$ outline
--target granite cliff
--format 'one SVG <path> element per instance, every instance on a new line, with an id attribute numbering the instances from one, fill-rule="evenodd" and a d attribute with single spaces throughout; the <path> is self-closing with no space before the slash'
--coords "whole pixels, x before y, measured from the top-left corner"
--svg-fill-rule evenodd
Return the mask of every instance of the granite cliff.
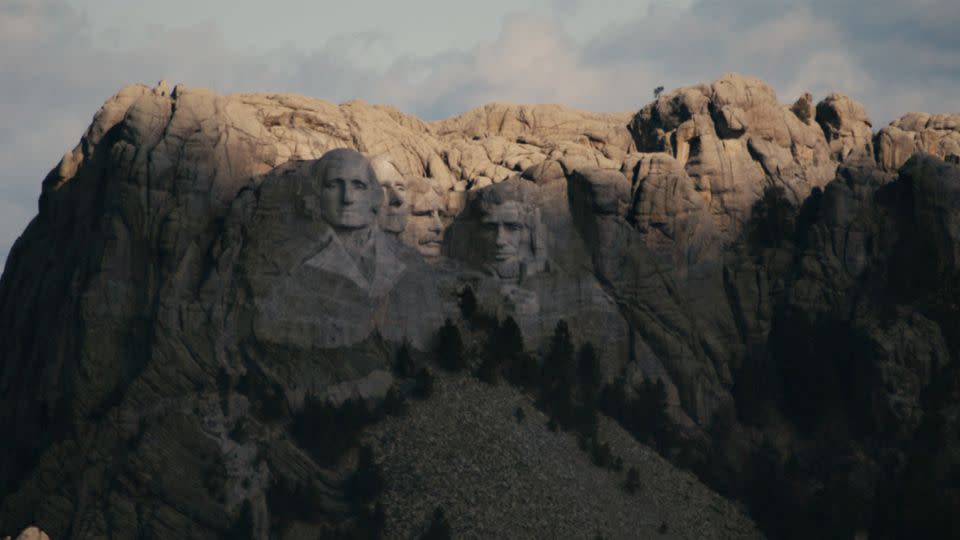
<path id="1" fill-rule="evenodd" d="M 909 114 L 875 133 L 862 105 L 839 93 L 784 105 L 763 81 L 729 74 L 716 81 L 665 92 L 635 114 L 594 114 L 552 105 L 488 105 L 440 122 L 425 122 L 387 106 L 329 102 L 285 94 L 222 95 L 184 86 L 128 86 L 106 101 L 79 143 L 44 180 L 37 215 L 13 247 L 0 283 L 0 427 L 0 524 L 6 532 L 38 523 L 54 538 L 212 537 L 303 538 L 344 533 L 371 519 L 372 500 L 357 507 L 351 486 L 372 451 L 384 481 L 377 502 L 386 537 L 415 537 L 443 506 L 455 536 L 499 537 L 672 535 L 687 538 L 739 538 L 770 537 L 938 535 L 957 530 L 960 406 L 960 116 Z M 514 322 L 535 372 L 547 373 L 562 327 L 575 347 L 596 352 L 597 384 L 610 391 L 588 437 L 550 431 L 552 393 L 502 381 L 494 386 L 437 368 L 437 333 L 447 320 L 462 334 L 468 364 L 487 380 L 523 378 L 484 360 L 485 336 L 507 319 Z M 663 422 L 640 434 L 629 406 L 659 384 Z M 594 467 L 577 443 L 604 464 L 602 447 L 641 474 L 641 496 L 619 489 L 625 473 Z M 394 411 L 358 430 L 330 419 L 359 404 L 363 410 Z M 468 289 L 476 310 L 463 309 Z M 396 367 L 401 356 L 415 368 Z"/>

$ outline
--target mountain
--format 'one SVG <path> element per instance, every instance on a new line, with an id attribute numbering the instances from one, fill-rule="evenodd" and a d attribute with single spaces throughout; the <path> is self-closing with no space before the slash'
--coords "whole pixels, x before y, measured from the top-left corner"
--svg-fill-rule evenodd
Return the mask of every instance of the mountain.
<path id="1" fill-rule="evenodd" d="M 840 94 L 782 104 L 769 86 L 757 79 L 728 74 L 716 81 L 661 93 L 637 113 L 597 114 L 551 105 L 490 104 L 446 120 L 427 123 L 388 106 L 324 101 L 286 94 L 221 94 L 182 86 L 128 86 L 106 101 L 79 143 L 43 181 L 38 214 L 12 248 L 0 284 L 0 429 L 8 441 L 0 455 L 0 524 L 7 533 L 37 523 L 54 538 L 130 537 L 223 538 L 408 537 L 449 528 L 455 537 L 665 537 L 700 538 L 937 537 L 960 533 L 958 357 L 960 353 L 960 115 L 909 114 L 875 133 L 862 105 Z"/>

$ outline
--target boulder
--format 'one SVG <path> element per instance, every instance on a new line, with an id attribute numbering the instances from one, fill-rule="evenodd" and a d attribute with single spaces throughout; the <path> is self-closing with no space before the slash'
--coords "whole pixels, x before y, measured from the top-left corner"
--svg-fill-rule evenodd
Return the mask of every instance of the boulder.
<path id="1" fill-rule="evenodd" d="M 946 160 L 960 155 L 960 114 L 944 114 L 910 113 L 892 122 L 877 133 L 875 141 L 878 162 L 886 171 L 894 171 L 900 168 L 913 154 L 918 152 L 930 154 Z"/>
<path id="2" fill-rule="evenodd" d="M 822 129 L 830 147 L 831 157 L 838 162 L 846 162 L 865 159 L 873 160 L 874 156 L 872 127 L 863 105 L 844 95 L 836 93 L 832 93 L 816 105 L 816 120 Z"/>

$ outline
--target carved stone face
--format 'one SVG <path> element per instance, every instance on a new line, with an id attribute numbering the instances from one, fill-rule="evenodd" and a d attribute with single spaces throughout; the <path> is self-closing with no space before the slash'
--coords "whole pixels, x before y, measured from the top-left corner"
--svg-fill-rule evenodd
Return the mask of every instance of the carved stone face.
<path id="1" fill-rule="evenodd" d="M 483 235 L 483 241 L 489 266 L 502 278 L 511 279 L 519 277 L 521 264 L 534 258 L 531 242 L 531 232 L 523 219 L 520 203 L 516 201 L 506 201 L 502 203 L 488 206 L 481 220 Z"/>
<path id="2" fill-rule="evenodd" d="M 319 198 L 321 213 L 324 219 L 336 229 L 357 229 L 369 227 L 375 223 L 379 207 L 383 199 L 383 194 L 369 161 L 356 151 L 345 149 L 337 149 L 326 153 L 317 165 L 317 173 L 320 190 Z"/>
<path id="3" fill-rule="evenodd" d="M 390 162 L 384 159 L 378 159 L 373 162 L 374 170 L 383 189 L 384 199 L 384 204 L 380 212 L 380 225 L 383 230 L 393 233 L 401 233 L 407 225 L 408 214 L 410 210 L 409 206 L 406 180 Z"/>
<path id="4" fill-rule="evenodd" d="M 469 192 L 466 196 L 465 205 L 445 234 L 443 249 L 445 255 L 464 262 L 475 269 L 484 271 L 500 279 L 501 284 L 522 285 L 523 281 L 548 269 L 548 232 L 542 218 L 538 204 L 541 199 L 538 186 L 525 180 L 513 179 Z"/>
<path id="5" fill-rule="evenodd" d="M 438 194 L 424 181 L 420 181 L 412 195 L 411 211 L 406 226 L 401 236 L 401 240 L 418 250 L 426 259 L 433 259 L 440 256 L 446 217 L 442 197 Z"/>

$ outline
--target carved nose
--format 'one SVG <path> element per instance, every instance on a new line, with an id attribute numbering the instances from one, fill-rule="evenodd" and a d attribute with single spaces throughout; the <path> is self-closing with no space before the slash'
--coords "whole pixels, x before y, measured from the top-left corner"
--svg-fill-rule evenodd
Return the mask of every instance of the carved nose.
<path id="1" fill-rule="evenodd" d="M 433 212 L 431 215 L 431 220 L 429 230 L 432 232 L 442 232 L 443 228 L 442 222 L 440 221 L 439 216 L 437 212 Z"/>
<path id="2" fill-rule="evenodd" d="M 341 202 L 346 205 L 353 204 L 356 200 L 356 194 L 353 190 L 348 187 L 343 187 L 341 194 Z"/>
<path id="3" fill-rule="evenodd" d="M 496 242 L 497 247 L 503 247 L 508 245 L 507 235 L 506 232 L 506 228 L 502 226 L 497 227 Z"/>

